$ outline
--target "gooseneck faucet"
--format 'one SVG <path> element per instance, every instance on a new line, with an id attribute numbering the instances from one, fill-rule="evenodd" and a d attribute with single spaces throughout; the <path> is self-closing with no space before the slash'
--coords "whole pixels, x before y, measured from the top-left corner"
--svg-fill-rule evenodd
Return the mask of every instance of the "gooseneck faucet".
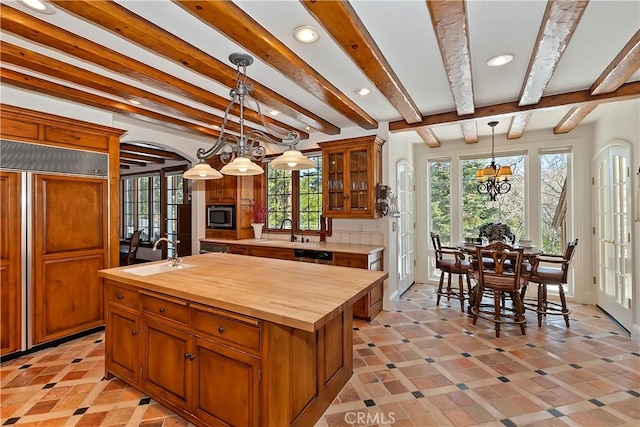
<path id="1" fill-rule="evenodd" d="M 165 237 L 161 237 L 155 242 L 153 246 L 152 251 L 157 251 L 157 247 L 158 245 L 161 241 L 165 241 L 167 242 L 167 246 L 171 243 L 173 246 L 173 254 L 171 258 L 170 257 L 171 262 L 171 266 L 175 267 L 179 265 L 182 260 L 182 259 L 178 257 L 178 244 L 181 242 L 178 240 L 170 241 L 169 239 Z"/>
<path id="2" fill-rule="evenodd" d="M 291 242 L 295 242 L 297 239 L 297 238 L 294 234 L 293 226 L 294 228 L 293 222 L 291 219 L 287 218 L 283 220 L 281 224 L 280 229 L 283 229 L 285 222 L 289 222 L 291 225 L 291 235 L 290 240 Z"/>

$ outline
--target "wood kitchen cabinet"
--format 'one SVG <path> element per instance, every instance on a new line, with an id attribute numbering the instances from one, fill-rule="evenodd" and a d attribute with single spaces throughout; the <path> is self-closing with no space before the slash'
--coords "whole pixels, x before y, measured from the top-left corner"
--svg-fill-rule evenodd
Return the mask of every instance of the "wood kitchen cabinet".
<path id="1" fill-rule="evenodd" d="M 206 191 L 206 204 L 236 204 L 236 198 L 238 177 L 231 175 L 223 175 L 222 179 L 207 180 L 205 181 Z M 218 155 L 206 160 L 211 166 L 219 171 L 223 165 Z"/>
<path id="2" fill-rule="evenodd" d="M 205 197 L 207 205 L 223 204 L 228 205 L 234 204 L 236 208 L 235 217 L 235 229 L 213 229 L 207 228 L 204 235 L 208 238 L 239 239 L 253 238 L 253 229 L 251 225 L 252 203 L 262 194 L 264 175 L 250 176 L 240 176 L 224 175 L 221 179 L 205 181 Z M 213 167 L 219 170 L 222 168 L 223 164 L 218 156 L 214 156 L 206 161 Z"/>
<path id="3" fill-rule="evenodd" d="M 111 348 L 117 348 L 118 352 L 108 351 L 106 357 L 112 368 L 113 373 L 121 378 L 125 378 L 136 384 L 140 381 L 140 341 L 142 336 L 139 322 L 135 313 L 112 306 L 107 310 L 108 321 L 113 327 L 107 331 L 107 342 L 111 343 Z"/>
<path id="4" fill-rule="evenodd" d="M 382 146 L 385 141 L 376 136 L 367 136 L 319 143 L 323 154 L 323 215 L 330 218 L 353 218 L 368 219 L 380 217 L 376 210 L 376 185 L 382 181 Z"/>
<path id="5" fill-rule="evenodd" d="M 380 251 L 372 254 L 359 254 L 334 252 L 333 257 L 333 265 L 366 269 L 378 271 L 383 271 L 383 252 Z M 383 290 L 384 284 L 380 283 L 372 288 L 364 297 L 354 303 L 353 308 L 353 313 L 354 317 L 370 321 L 378 315 L 382 311 L 383 305 Z"/>
<path id="6" fill-rule="evenodd" d="M 0 216 L 0 355 L 5 355 L 19 350 L 21 346 L 21 339 L 20 335 L 22 314 L 21 265 L 22 254 L 20 246 L 21 236 L 21 187 L 20 177 L 18 173 L 0 171 Z"/>

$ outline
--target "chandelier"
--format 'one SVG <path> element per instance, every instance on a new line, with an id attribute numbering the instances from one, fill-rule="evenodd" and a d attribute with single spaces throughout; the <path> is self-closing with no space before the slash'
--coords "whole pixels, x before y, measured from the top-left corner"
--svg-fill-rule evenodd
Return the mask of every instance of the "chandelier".
<path id="1" fill-rule="evenodd" d="M 492 133 L 492 146 L 491 153 L 492 159 L 490 165 L 484 168 L 478 169 L 476 172 L 476 179 L 478 182 L 478 192 L 482 194 L 489 194 L 491 201 L 495 201 L 498 194 L 505 194 L 509 192 L 511 188 L 511 184 L 508 179 L 512 176 L 512 171 L 510 166 L 502 166 L 495 163 L 494 149 L 495 127 L 498 123 L 497 121 L 492 121 L 487 124 L 491 127 Z"/>
<path id="2" fill-rule="evenodd" d="M 201 180 L 222 178 L 222 174 L 239 176 L 252 175 L 258 175 L 264 173 L 263 167 L 253 162 L 259 162 L 266 156 L 266 149 L 260 142 L 289 147 L 282 155 L 271 161 L 271 167 L 276 169 L 301 170 L 316 167 L 315 163 L 295 148 L 300 139 L 298 131 L 290 131 L 285 135 L 278 132 L 267 125 L 258 102 L 254 101 L 263 126 L 275 139 L 265 132 L 257 129 L 244 134 L 244 110 L 253 87 L 247 80 L 246 67 L 253 63 L 253 59 L 250 55 L 242 53 L 232 53 L 228 59 L 237 67 L 236 87 L 230 91 L 230 101 L 225 111 L 218 138 L 208 150 L 201 148 L 197 150 L 198 163 L 184 173 L 183 177 L 187 179 Z M 239 135 L 228 133 L 226 129 L 229 113 L 235 103 L 239 104 Z M 205 160 L 219 153 L 223 166 L 220 171 L 211 167 Z"/>

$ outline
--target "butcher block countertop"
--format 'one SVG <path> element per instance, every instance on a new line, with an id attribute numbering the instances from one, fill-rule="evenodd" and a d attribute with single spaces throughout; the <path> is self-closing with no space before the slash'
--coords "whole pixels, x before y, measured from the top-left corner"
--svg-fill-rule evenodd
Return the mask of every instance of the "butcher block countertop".
<path id="1" fill-rule="evenodd" d="M 298 329 L 313 332 L 368 292 L 372 286 L 381 282 L 389 276 L 386 272 L 335 266 L 221 253 L 210 253 L 182 258 L 183 268 L 169 267 L 167 260 L 101 270 L 97 273 L 100 277 L 147 290 L 230 311 Z"/>
<path id="2" fill-rule="evenodd" d="M 370 245 L 359 245 L 336 243 L 304 242 L 304 243 L 273 239 L 243 239 L 239 240 L 211 238 L 200 239 L 201 242 L 255 246 L 272 247 L 295 249 L 304 249 L 322 251 L 358 254 L 372 254 L 384 250 L 384 246 Z"/>

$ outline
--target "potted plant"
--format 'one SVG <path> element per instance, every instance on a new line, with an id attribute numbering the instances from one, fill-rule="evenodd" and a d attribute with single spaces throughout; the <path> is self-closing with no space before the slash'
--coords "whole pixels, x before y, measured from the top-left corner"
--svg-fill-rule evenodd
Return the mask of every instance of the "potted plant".
<path id="1" fill-rule="evenodd" d="M 268 209 L 266 205 L 260 201 L 252 203 L 252 225 L 254 229 L 254 238 L 259 240 L 262 236 L 263 227 L 267 217 Z"/>

